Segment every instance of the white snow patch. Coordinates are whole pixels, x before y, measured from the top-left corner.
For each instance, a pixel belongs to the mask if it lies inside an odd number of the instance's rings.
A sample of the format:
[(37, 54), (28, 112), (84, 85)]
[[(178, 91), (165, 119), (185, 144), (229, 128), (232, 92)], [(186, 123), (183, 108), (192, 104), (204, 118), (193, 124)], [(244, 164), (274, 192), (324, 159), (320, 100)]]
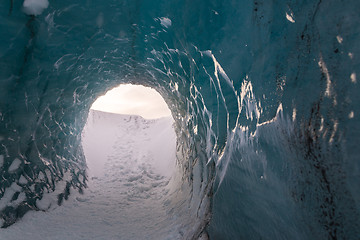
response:
[(163, 27), (168, 28), (172, 25), (172, 21), (168, 18), (164, 17), (161, 17), (160, 19), (159, 17), (160, 23)]
[(320, 55), (320, 59), (318, 63), (318, 64), (325, 76), (327, 81), (325, 93), (325, 96), (330, 97), (332, 93), (331, 91), (332, 89), (332, 83), (331, 81), (329, 72), (327, 67), (323, 59), (322, 55)]
[(39, 180), (44, 180), (45, 178), (45, 177), (43, 173), (44, 172), (39, 172), (38, 177)]
[(348, 116), (350, 120), (351, 119), (354, 118), (354, 111), (351, 111)]
[(27, 184), (28, 181), (27, 180), (23, 175), (21, 175), (18, 181), (19, 184)]
[(48, 0), (25, 0), (23, 4), (23, 9), (26, 14), (31, 15), (40, 15), (49, 5), (49, 4)]
[(286, 12), (286, 16), (287, 20), (291, 22), (291, 23), (295, 23), (294, 17), (292, 12), (290, 12), (290, 14)]
[(118, 138), (127, 136), (132, 139), (136, 138), (135, 145), (137, 156), (143, 155), (148, 157), (151, 162), (153, 170), (165, 176), (170, 176), (172, 172), (175, 166), (175, 148), (176, 136), (172, 125), (173, 121), (171, 117), (167, 117), (153, 120), (147, 120), (139, 116), (124, 115), (111, 113), (107, 113), (94, 110), (90, 110), (87, 122), (84, 128), (82, 138), (84, 151), (90, 175), (94, 177), (98, 177), (104, 174), (105, 162), (98, 159), (106, 159), (109, 153), (113, 151), (113, 147), (110, 143), (117, 141)]
[(11, 165), (9, 167), (8, 172), (11, 173), (17, 170), (19, 167), (21, 163), (21, 161), (17, 158), (15, 158)]
[(17, 199), (11, 202), (11, 205), (14, 206), (15, 206), (21, 203), (25, 200), (26, 200), (26, 194), (23, 192), (21, 192), (17, 198)]
[(36, 206), (40, 209), (46, 211), (44, 210), (48, 210), (53, 202), (55, 202), (55, 201), (51, 195), (49, 194), (44, 194), (44, 195), (40, 201), (39, 198), (36, 202)]
[(4, 194), (2, 198), (0, 200), (0, 210), (1, 210), (7, 206), (10, 202), (15, 192), (21, 191), (22, 188), (18, 185), (16, 183), (12, 183), (12, 185), (8, 188), (6, 189)]
[(356, 77), (356, 73), (352, 73), (350, 77), (352, 83), (356, 83), (357, 81)]
[(336, 37), (338, 42), (341, 44), (342, 44), (343, 40), (343, 38), (339, 35)]
[(292, 120), (295, 121), (296, 119), (296, 115), (297, 111), (296, 108), (293, 108)]

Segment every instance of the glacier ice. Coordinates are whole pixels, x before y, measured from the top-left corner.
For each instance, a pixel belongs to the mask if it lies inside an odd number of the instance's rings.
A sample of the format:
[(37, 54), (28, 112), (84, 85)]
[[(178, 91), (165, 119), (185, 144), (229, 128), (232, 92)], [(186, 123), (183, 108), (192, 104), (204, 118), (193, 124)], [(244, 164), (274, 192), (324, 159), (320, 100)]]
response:
[[(205, 232), (213, 239), (358, 239), (360, 226), (360, 170), (358, 142), (360, 132), (359, 117), (359, 85), (357, 79), (359, 68), (359, 1), (271, 1), (257, 0), (249, 1), (211, 0), (206, 2), (198, 0), (145, 1), (110, 0), (76, 1), (65, 0), (51, 3), (49, 7), (41, 7), (42, 14), (24, 15), (22, 3), (15, 1), (1, 1), (0, 6), (1, 39), (0, 44), (0, 154), (3, 158), (3, 164), (0, 168), (1, 221), (6, 228), (30, 210), (40, 210), (35, 204), (48, 194), (55, 193), (55, 200), (60, 204), (67, 199), (73, 190), (83, 191), (87, 182), (86, 164), (80, 142), (88, 110), (97, 97), (114, 87), (125, 83), (138, 84), (154, 88), (162, 95), (172, 112), (177, 134), (177, 156), (180, 175), (176, 178), (188, 194), (186, 203), (194, 213), (187, 221), (195, 224), (182, 234), (185, 239), (195, 239)], [(23, 175), (28, 183), (19, 185), (26, 198), (20, 203), (8, 196), (13, 186)], [(8, 171), (15, 158), (22, 162), (17, 169)]]

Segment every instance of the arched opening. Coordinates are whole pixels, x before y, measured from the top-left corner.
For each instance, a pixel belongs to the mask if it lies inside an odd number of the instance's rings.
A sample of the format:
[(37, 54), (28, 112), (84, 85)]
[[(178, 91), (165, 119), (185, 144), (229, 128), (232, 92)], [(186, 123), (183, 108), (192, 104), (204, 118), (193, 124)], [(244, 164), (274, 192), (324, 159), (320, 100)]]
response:
[[(105, 169), (106, 160), (111, 153), (126, 162), (134, 163), (133, 167), (137, 168), (142, 164), (148, 164), (148, 167), (157, 174), (168, 177), (173, 173), (175, 165), (175, 154), (176, 136), (172, 125), (174, 121), (170, 111), (160, 94), (153, 89), (139, 85), (124, 84), (109, 91), (104, 95), (99, 97), (93, 104), (89, 112), (88, 118), (82, 134), (82, 142), (90, 177), (97, 177), (103, 174)], [(131, 152), (130, 159), (125, 160), (126, 156), (126, 152)], [(122, 151), (120, 145), (127, 146)]]
[[(82, 197), (78, 197), (79, 201), (86, 202), (85, 208), (92, 204), (97, 206), (97, 211), (93, 211), (89, 218), (97, 217), (103, 219), (96, 224), (105, 227), (114, 235), (121, 233), (124, 239), (135, 239), (153, 235), (155, 240), (157, 236), (164, 236), (171, 233), (172, 229), (168, 227), (169, 232), (158, 235), (159, 227), (168, 217), (166, 205), (167, 195), (169, 191), (168, 185), (175, 168), (176, 137), (173, 127), (173, 118), (164, 100), (154, 89), (135, 85), (120, 85), (97, 99), (92, 106), (82, 136), (82, 143), (88, 167), (88, 173), (89, 177), (87, 193)], [(115, 226), (111, 229), (108, 225)]]

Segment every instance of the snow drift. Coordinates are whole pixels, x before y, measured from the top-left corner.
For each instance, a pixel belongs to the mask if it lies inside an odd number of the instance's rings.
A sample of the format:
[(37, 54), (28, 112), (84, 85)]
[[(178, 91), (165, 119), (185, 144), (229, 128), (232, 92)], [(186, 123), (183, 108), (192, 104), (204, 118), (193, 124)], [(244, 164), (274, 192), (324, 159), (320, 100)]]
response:
[(179, 233), (189, 227), (179, 224), (178, 219), (185, 219), (190, 215), (185, 206), (181, 211), (174, 211), (173, 198), (181, 198), (176, 185), (170, 183), (175, 170), (175, 150), (176, 137), (172, 125), (174, 120), (170, 117), (150, 120), (144, 119), (140, 116), (122, 115), (91, 110), (82, 134), (82, 143), (88, 166), (88, 187), (83, 194), (72, 193), (67, 201), (60, 207), (50, 199), (57, 196), (53, 194), (45, 194), (42, 200), (37, 202), (37, 206), (48, 212), (32, 212), (10, 227), (1, 231), (1, 240), (16, 240), (59, 239), (86, 240), (95, 238), (99, 240), (118, 239), (183, 239)]

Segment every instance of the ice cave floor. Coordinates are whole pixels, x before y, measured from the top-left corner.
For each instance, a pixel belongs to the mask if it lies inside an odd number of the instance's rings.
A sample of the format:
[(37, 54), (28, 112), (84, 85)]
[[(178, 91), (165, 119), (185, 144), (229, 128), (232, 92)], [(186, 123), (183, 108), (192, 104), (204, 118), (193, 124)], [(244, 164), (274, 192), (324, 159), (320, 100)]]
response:
[[(175, 159), (175, 137), (171, 118), (165, 118), (154, 120), (146, 120), (137, 116), (120, 115), (91, 111), (83, 133), (83, 145), (89, 168), (89, 178), (88, 187), (83, 194), (71, 194), (69, 200), (64, 202), (60, 207), (55, 204), (49, 205), (50, 209), (48, 212), (31, 212), (25, 215), (20, 221), (1, 232), (1, 240), (46, 239), (58, 240), (69, 239), (75, 240), (104, 239), (127, 239), (181, 239), (181, 234), (175, 229), (178, 229), (175, 217), (168, 214), (167, 202), (166, 198), (169, 191), (168, 184), (175, 162), (168, 159)], [(48, 200), (43, 205), (52, 203)]]

